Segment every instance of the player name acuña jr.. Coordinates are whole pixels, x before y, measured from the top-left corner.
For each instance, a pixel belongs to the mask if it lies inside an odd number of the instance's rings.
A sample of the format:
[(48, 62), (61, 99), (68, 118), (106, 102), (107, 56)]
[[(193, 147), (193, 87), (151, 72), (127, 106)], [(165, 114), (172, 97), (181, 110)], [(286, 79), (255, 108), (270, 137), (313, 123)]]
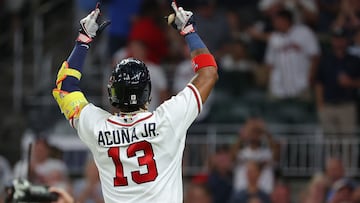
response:
[(139, 140), (142, 138), (148, 138), (158, 136), (158, 133), (154, 130), (156, 130), (156, 124), (154, 123), (144, 123), (142, 127), (139, 127), (143, 129), (137, 129), (135, 126), (127, 128), (128, 127), (124, 127), (120, 129), (109, 131), (99, 131), (98, 134), (98, 144), (101, 146), (106, 147), (114, 145), (129, 144), (130, 144)]

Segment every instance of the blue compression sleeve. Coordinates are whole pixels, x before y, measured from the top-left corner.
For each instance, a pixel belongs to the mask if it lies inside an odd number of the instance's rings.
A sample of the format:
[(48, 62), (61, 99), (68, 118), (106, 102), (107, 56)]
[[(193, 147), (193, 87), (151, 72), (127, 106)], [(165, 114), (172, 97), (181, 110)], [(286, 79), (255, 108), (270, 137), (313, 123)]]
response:
[(194, 51), (194, 50), (202, 48), (206, 48), (206, 46), (201, 39), (199, 35), (195, 32), (191, 33), (185, 36), (185, 39), (190, 49), (190, 51)]
[[(69, 67), (77, 70), (81, 73), (88, 49), (88, 45), (82, 44), (77, 42), (72, 52), (68, 58), (67, 61), (69, 65)], [(61, 89), (68, 92), (79, 91), (80, 91), (79, 84), (80, 81), (76, 78), (71, 76), (69, 76), (62, 82), (62, 86)]]

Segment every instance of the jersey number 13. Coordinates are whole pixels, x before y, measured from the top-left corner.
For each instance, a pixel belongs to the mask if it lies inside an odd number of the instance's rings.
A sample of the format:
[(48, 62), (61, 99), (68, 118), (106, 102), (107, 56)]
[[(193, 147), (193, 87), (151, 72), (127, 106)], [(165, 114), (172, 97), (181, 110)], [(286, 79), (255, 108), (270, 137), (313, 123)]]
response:
[[(128, 158), (135, 157), (137, 151), (143, 151), (145, 155), (137, 158), (139, 166), (147, 166), (147, 173), (140, 173), (140, 171), (132, 171), (131, 174), (132, 179), (135, 183), (140, 184), (148, 182), (154, 181), (158, 175), (156, 164), (153, 151), (152, 146), (149, 142), (145, 141), (135, 143), (131, 144), (126, 150)], [(120, 159), (120, 147), (111, 147), (108, 151), (108, 156), (112, 158), (114, 165), (115, 163), (115, 168), (116, 174), (114, 178), (114, 186), (127, 186), (128, 182), (127, 177), (124, 176), (124, 169), (122, 163)]]

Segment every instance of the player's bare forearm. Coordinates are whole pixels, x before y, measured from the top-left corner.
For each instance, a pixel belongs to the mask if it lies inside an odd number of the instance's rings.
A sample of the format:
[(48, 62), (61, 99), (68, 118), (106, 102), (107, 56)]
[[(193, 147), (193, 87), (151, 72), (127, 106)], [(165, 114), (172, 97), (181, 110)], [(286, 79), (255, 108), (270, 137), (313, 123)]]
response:
[(198, 72), (197, 77), (196, 75), (192, 82), (192, 83), (198, 90), (201, 96), (203, 104), (206, 101), (217, 80), (218, 80), (218, 75), (215, 67), (208, 67), (200, 70)]
[(191, 55), (193, 68), (196, 74), (196, 75), (191, 82), (198, 90), (202, 100), (202, 103), (205, 103), (218, 78), (216, 61), (200, 37), (196, 32), (195, 23), (193, 18), (193, 14), (191, 11), (187, 11), (182, 8), (177, 6), (174, 0), (171, 5), (175, 13), (169, 15), (168, 20), (168, 24), (179, 30), (181, 35), (183, 35), (189, 47)]
[(216, 68), (217, 67), (213, 67), (209, 66), (210, 67), (203, 68), (197, 72), (197, 74), (193, 79), (191, 82), (198, 90), (200, 94), (202, 101), (204, 104), (210, 94), (218, 79), (218, 74)]
[[(199, 69), (196, 75), (191, 82), (198, 90), (201, 96), (203, 104), (206, 101), (218, 78), (217, 67), (211, 66), (205, 68)], [(209, 50), (206, 48), (200, 48), (202, 49), (197, 49), (191, 52), (191, 55), (192, 59), (202, 54), (210, 54)]]

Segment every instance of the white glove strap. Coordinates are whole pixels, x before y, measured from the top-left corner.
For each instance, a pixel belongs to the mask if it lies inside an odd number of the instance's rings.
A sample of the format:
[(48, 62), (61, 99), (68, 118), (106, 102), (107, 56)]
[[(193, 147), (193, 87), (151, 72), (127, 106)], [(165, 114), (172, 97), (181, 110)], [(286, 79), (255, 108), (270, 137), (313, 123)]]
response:
[(195, 30), (192, 24), (191, 24), (187, 26), (181, 30), (180, 34), (183, 35), (184, 35), (195, 32)]
[(92, 40), (92, 38), (88, 37), (88, 36), (81, 33), (80, 32), (76, 41), (82, 42), (87, 44), (91, 42)]

